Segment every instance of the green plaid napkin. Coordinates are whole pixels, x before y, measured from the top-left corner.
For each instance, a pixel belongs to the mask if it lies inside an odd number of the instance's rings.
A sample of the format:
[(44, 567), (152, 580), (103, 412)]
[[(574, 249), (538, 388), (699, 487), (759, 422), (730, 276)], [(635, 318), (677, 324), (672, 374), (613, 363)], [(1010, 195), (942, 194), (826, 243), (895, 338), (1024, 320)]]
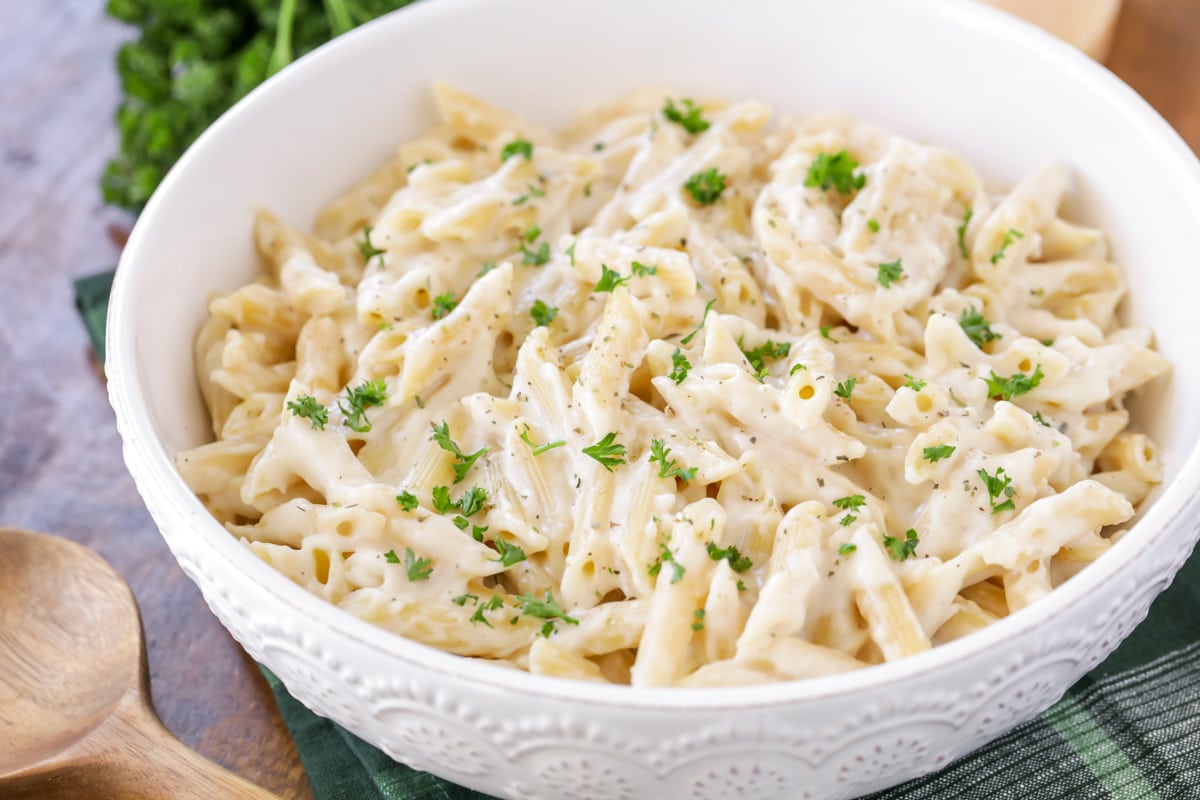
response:
[[(1106, 661), (1072, 687), (1053, 709), (935, 774), (871, 796), (873, 800), (1186, 800), (1200, 798), (1200, 660), (1200, 556), (1194, 556), (1152, 607), (1149, 618)], [(313, 714), (291, 696), (276, 677), (263, 668), (282, 715), (293, 736), (317, 800), (486, 800), (486, 796), (403, 766), (330, 721)], [(76, 281), (76, 301), (88, 331), (101, 358), (110, 273)]]

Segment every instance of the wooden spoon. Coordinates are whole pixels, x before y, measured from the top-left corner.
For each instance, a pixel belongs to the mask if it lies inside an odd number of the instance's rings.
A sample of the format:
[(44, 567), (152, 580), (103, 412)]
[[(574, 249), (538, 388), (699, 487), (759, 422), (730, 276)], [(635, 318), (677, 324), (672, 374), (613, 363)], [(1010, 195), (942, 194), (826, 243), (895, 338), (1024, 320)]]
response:
[(58, 537), (0, 527), (0, 797), (51, 800), (139, 800), (241, 798), (264, 800), (277, 796), (229, 772), (186, 747), (161, 724), (151, 705), (146, 654), (137, 604), (127, 584), (103, 559), (84, 547)]

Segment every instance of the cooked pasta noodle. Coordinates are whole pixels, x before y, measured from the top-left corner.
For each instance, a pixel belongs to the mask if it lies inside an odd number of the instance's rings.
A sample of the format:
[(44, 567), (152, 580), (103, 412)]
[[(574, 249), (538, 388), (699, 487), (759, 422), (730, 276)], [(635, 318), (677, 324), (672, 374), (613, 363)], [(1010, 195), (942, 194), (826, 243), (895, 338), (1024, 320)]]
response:
[(215, 301), (196, 341), (196, 366), (217, 441), (177, 455), (182, 474), (215, 516), (262, 558), (302, 587), (373, 623), (419, 642), (547, 675), (648, 686), (751, 684), (836, 673), (906, 656), (971, 633), (1041, 598), (1109, 548), (1108, 528), (1126, 522), (1164, 474), (1154, 442), (1127, 429), (1126, 394), (1169, 371), (1146, 330), (1122, 328), (1114, 313), (1126, 287), (1102, 234), (1058, 217), (1069, 175), (1061, 165), (1039, 169), (1008, 192), (994, 192), (960, 156), (837, 115), (778, 120), (759, 102), (701, 105), (647, 91), (586, 112), (565, 132), (552, 133), (446, 86), (434, 89), (442, 123), (322, 213), (311, 236), (262, 211), (255, 234), (268, 274)]

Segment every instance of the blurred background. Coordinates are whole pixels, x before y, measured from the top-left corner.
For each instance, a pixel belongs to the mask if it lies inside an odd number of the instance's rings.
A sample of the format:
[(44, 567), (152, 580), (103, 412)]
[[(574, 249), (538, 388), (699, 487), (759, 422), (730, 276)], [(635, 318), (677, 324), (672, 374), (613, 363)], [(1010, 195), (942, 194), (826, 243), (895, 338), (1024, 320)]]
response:
[[(288, 797), (311, 796), (296, 753), (262, 676), (212, 616), (170, 556), (122, 465), (119, 441), (87, 332), (76, 311), (74, 281), (113, 268), (129, 225), (172, 163), (212, 120), (266, 77), (337, 34), (405, 4), (405, 0), (0, 0), (0, 278), (0, 368), (0, 524), (54, 532), (93, 547), (129, 581), (142, 608), (156, 705), (165, 723), (190, 746), (248, 778)], [(1101, 59), (1159, 110), (1195, 150), (1200, 142), (1200, 0), (988, 0), (994, 4), (1025, 15)]]

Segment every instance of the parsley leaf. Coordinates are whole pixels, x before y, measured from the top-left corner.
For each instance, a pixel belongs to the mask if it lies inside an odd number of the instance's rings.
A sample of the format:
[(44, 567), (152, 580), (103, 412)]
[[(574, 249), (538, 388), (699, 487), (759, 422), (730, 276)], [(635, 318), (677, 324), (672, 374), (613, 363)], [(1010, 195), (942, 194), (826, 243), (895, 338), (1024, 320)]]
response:
[(961, 254), (964, 259), (969, 258), (969, 252), (965, 242), (965, 234), (973, 216), (973, 208), (968, 208), (966, 212), (962, 223), (957, 229), (957, 236), (958, 246)]
[(833, 500), (833, 505), (840, 509), (853, 511), (857, 510), (865, 505), (865, 496), (860, 494), (851, 495)]
[(313, 429), (323, 430), (328, 420), (328, 413), (326, 408), (313, 397), (308, 395), (300, 395), (293, 401), (288, 401), (286, 406), (295, 416), (309, 419)]
[(550, 306), (540, 299), (536, 299), (534, 302), (530, 311), (530, 315), (537, 326), (549, 326), (557, 315), (559, 309), (555, 306)]
[(701, 114), (702, 110), (700, 106), (695, 105), (691, 99), (685, 98), (681, 100), (681, 108), (677, 108), (673, 99), (668, 98), (662, 110), (663, 117), (668, 121), (678, 124), (691, 134), (699, 133), (710, 127), (710, 123), (702, 118)]
[(709, 557), (714, 561), (726, 560), (735, 572), (740, 573), (752, 568), (753, 563), (750, 558), (741, 554), (736, 546), (732, 545), (725, 548), (718, 548), (715, 543), (709, 542), (706, 546)]
[(675, 559), (673, 554), (666, 544), (659, 542), (660, 554), (659, 558), (649, 567), (648, 572), (650, 576), (658, 576), (664, 563), (670, 563), (673, 568), (673, 575), (670, 583), (674, 584), (679, 582), (686, 572), (686, 568)]
[(511, 203), (515, 206), (524, 205), (531, 197), (545, 197), (545, 191), (531, 183), (527, 183), (527, 193), (519, 196)]
[(847, 402), (850, 401), (853, 390), (857, 382), (857, 378), (851, 377), (837, 384), (833, 393)]
[(938, 445), (936, 446), (923, 448), (922, 457), (931, 463), (935, 463), (940, 460), (947, 458), (955, 452), (956, 447), (949, 445)]
[(1000, 247), (991, 257), (990, 261), (993, 265), (998, 263), (1005, 255), (1007, 249), (1015, 240), (1024, 238), (1024, 234), (1017, 230), (1010, 228), (1005, 233)]
[(404, 491), (399, 494), (395, 498), (398, 505), (405, 511), (413, 511), (418, 507), (419, 503), (418, 498), (410, 492)]
[(432, 572), (432, 563), (431, 559), (425, 558), (418, 558), (411, 548), (405, 547), (405, 559), (407, 575), (410, 582), (414, 582), (424, 580), (428, 580)]
[(391, 549), (383, 554), (386, 562), (392, 564), (399, 564), (400, 560), (394, 549)]
[(853, 543), (847, 542), (840, 545), (837, 551), (839, 555), (848, 555), (856, 551), (858, 547)]
[(532, 160), (533, 144), (527, 140), (517, 139), (505, 145), (502, 149), (500, 155), (502, 162), (514, 156), (522, 156), (527, 160)]
[(477, 595), (466, 593), (450, 599), (452, 602), (460, 606), (464, 606), (468, 600), (477, 605), (479, 599)]
[(557, 604), (551, 591), (547, 589), (544, 598), (540, 599), (533, 595), (523, 594), (516, 598), (516, 606), (526, 615), (540, 619), (560, 619), (568, 624), (579, 625), (578, 620), (573, 618)]
[(847, 527), (857, 520), (857, 516), (852, 514), (845, 514), (839, 521), (840, 526)]
[(963, 331), (974, 344), (981, 349), (988, 342), (1001, 338), (999, 334), (992, 331), (989, 323), (975, 307), (969, 307), (961, 312), (958, 322)]
[(473, 624), (479, 622), (483, 623), (489, 628), (493, 627), (489, 621), (484, 617), (484, 613), (499, 609), (503, 606), (503, 600), (495, 591), (489, 600), (479, 604), (470, 620)]
[(455, 477), (454, 484), (462, 481), (472, 466), (490, 450), (487, 446), (483, 447), (473, 453), (467, 454), (463, 453), (457, 444), (451, 439), (447, 422), (443, 420), (440, 425), (433, 425), (432, 440), (455, 457), (455, 462), (453, 466)]
[(867, 226), (869, 230), (873, 233), (878, 233), (880, 230), (880, 224), (875, 218), (870, 218), (867, 222)]
[(865, 177), (862, 173), (855, 174), (855, 170), (860, 164), (844, 149), (833, 156), (821, 151), (811, 164), (804, 183), (806, 187), (820, 187), (823, 191), (834, 187), (841, 194), (849, 194), (865, 185)]
[(819, 332), (821, 337), (833, 342), (837, 343), (837, 340), (833, 339), (830, 332), (832, 325), (823, 325), (819, 327)]
[(668, 376), (677, 385), (686, 379), (692, 365), (686, 356), (679, 348), (676, 348), (672, 354), (672, 369)]
[(356, 432), (368, 432), (372, 429), (365, 412), (366, 407), (381, 406), (387, 401), (387, 387), (385, 379), (381, 378), (374, 381), (365, 381), (356, 388), (347, 390), (346, 405), (339, 402), (339, 408), (345, 417), (346, 425)]
[(928, 385), (926, 381), (916, 378), (908, 373), (904, 373), (905, 382), (903, 385), (915, 391), (919, 392)]
[(905, 533), (904, 539), (894, 538), (885, 534), (882, 542), (893, 560), (903, 561), (916, 555), (916, 550), (919, 540), (915, 529), (910, 528)]
[(481, 265), (481, 267), (476, 277), (482, 277), (491, 271), (497, 268), (497, 264), (494, 262), (486, 262)]
[(704, 629), (704, 619), (706, 612), (704, 608), (694, 610), (694, 618), (696, 621), (692, 623), (691, 627), (693, 631), (697, 631), (698, 632)]
[(708, 301), (703, 312), (701, 321), (692, 332), (680, 339), (680, 344), (688, 345), (704, 326), (709, 312), (714, 306), (716, 299), (714, 298)]
[(498, 549), (500, 558), (491, 560), (500, 562), (503, 567), (507, 568), (526, 560), (526, 554), (520, 546), (506, 542), (504, 539), (497, 537), (494, 542)]
[(663, 478), (677, 477), (685, 482), (695, 479), (697, 468), (693, 467), (684, 469), (679, 467), (674, 459), (667, 460), (671, 450), (667, 447), (664, 440), (652, 437), (650, 463), (659, 462), (658, 477)]
[(453, 294), (448, 292), (435, 297), (431, 309), (430, 314), (432, 319), (436, 320), (440, 319), (448, 314), (457, 306), (458, 302)]
[(566, 440), (558, 440), (540, 445), (535, 445), (529, 437), (528, 429), (521, 432), (520, 437), (532, 450), (532, 455), (537, 456), (552, 449), (566, 445)]
[[(983, 482), (988, 493), (992, 513), (996, 514), (1006, 510), (1015, 510), (1015, 505), (1013, 499), (1015, 491), (1011, 486), (1011, 478), (1006, 475), (1004, 468), (998, 468), (994, 475), (990, 475), (984, 469), (980, 468), (977, 473)], [(996, 503), (1001, 497), (1005, 498), (1002, 502)]]
[(385, 250), (375, 247), (371, 241), (372, 226), (365, 226), (363, 230), (364, 239), (357, 243), (359, 251), (364, 261), (364, 266), (368, 265), (371, 259), (377, 257), (380, 259), (378, 265), (381, 269), (384, 265), (384, 260)]
[(745, 349), (741, 338), (739, 338), (738, 346), (742, 353), (755, 371), (755, 375), (761, 382), (768, 372), (765, 362), (769, 360), (778, 360), (787, 357), (790, 353), (790, 342), (773, 343), (769, 338), (764, 344), (750, 350)]
[(593, 445), (583, 448), (582, 452), (599, 462), (607, 471), (612, 472), (614, 466), (625, 464), (626, 447), (622, 444), (615, 443), (616, 432), (610, 432)]
[(629, 277), (623, 277), (617, 272), (608, 268), (606, 265), (602, 264), (602, 276), (595, 286), (594, 291), (598, 293), (605, 292), (612, 292), (619, 286), (627, 284), (631, 278)]
[(987, 384), (989, 397), (1006, 400), (1010, 400), (1014, 397), (1022, 395), (1038, 387), (1044, 376), (1039, 363), (1031, 376), (1027, 376), (1023, 373), (1019, 372), (1008, 378), (1004, 378), (991, 371), (989, 378), (982, 378)]
[(897, 281), (902, 277), (903, 271), (901, 264), (901, 260), (897, 259), (896, 261), (888, 263), (882, 263), (878, 264), (877, 277), (879, 284), (885, 288), (890, 288), (891, 284)]
[(658, 267), (656, 266), (648, 266), (634, 260), (631, 264), (631, 272), (633, 276), (642, 277), (656, 275)]
[(1052, 427), (1050, 422), (1044, 419), (1040, 412), (1034, 412), (1033, 418), (1040, 424), (1045, 427)]
[(704, 171), (693, 174), (683, 186), (696, 202), (701, 205), (711, 205), (716, 202), (726, 187), (726, 176), (722, 175), (715, 167)]

